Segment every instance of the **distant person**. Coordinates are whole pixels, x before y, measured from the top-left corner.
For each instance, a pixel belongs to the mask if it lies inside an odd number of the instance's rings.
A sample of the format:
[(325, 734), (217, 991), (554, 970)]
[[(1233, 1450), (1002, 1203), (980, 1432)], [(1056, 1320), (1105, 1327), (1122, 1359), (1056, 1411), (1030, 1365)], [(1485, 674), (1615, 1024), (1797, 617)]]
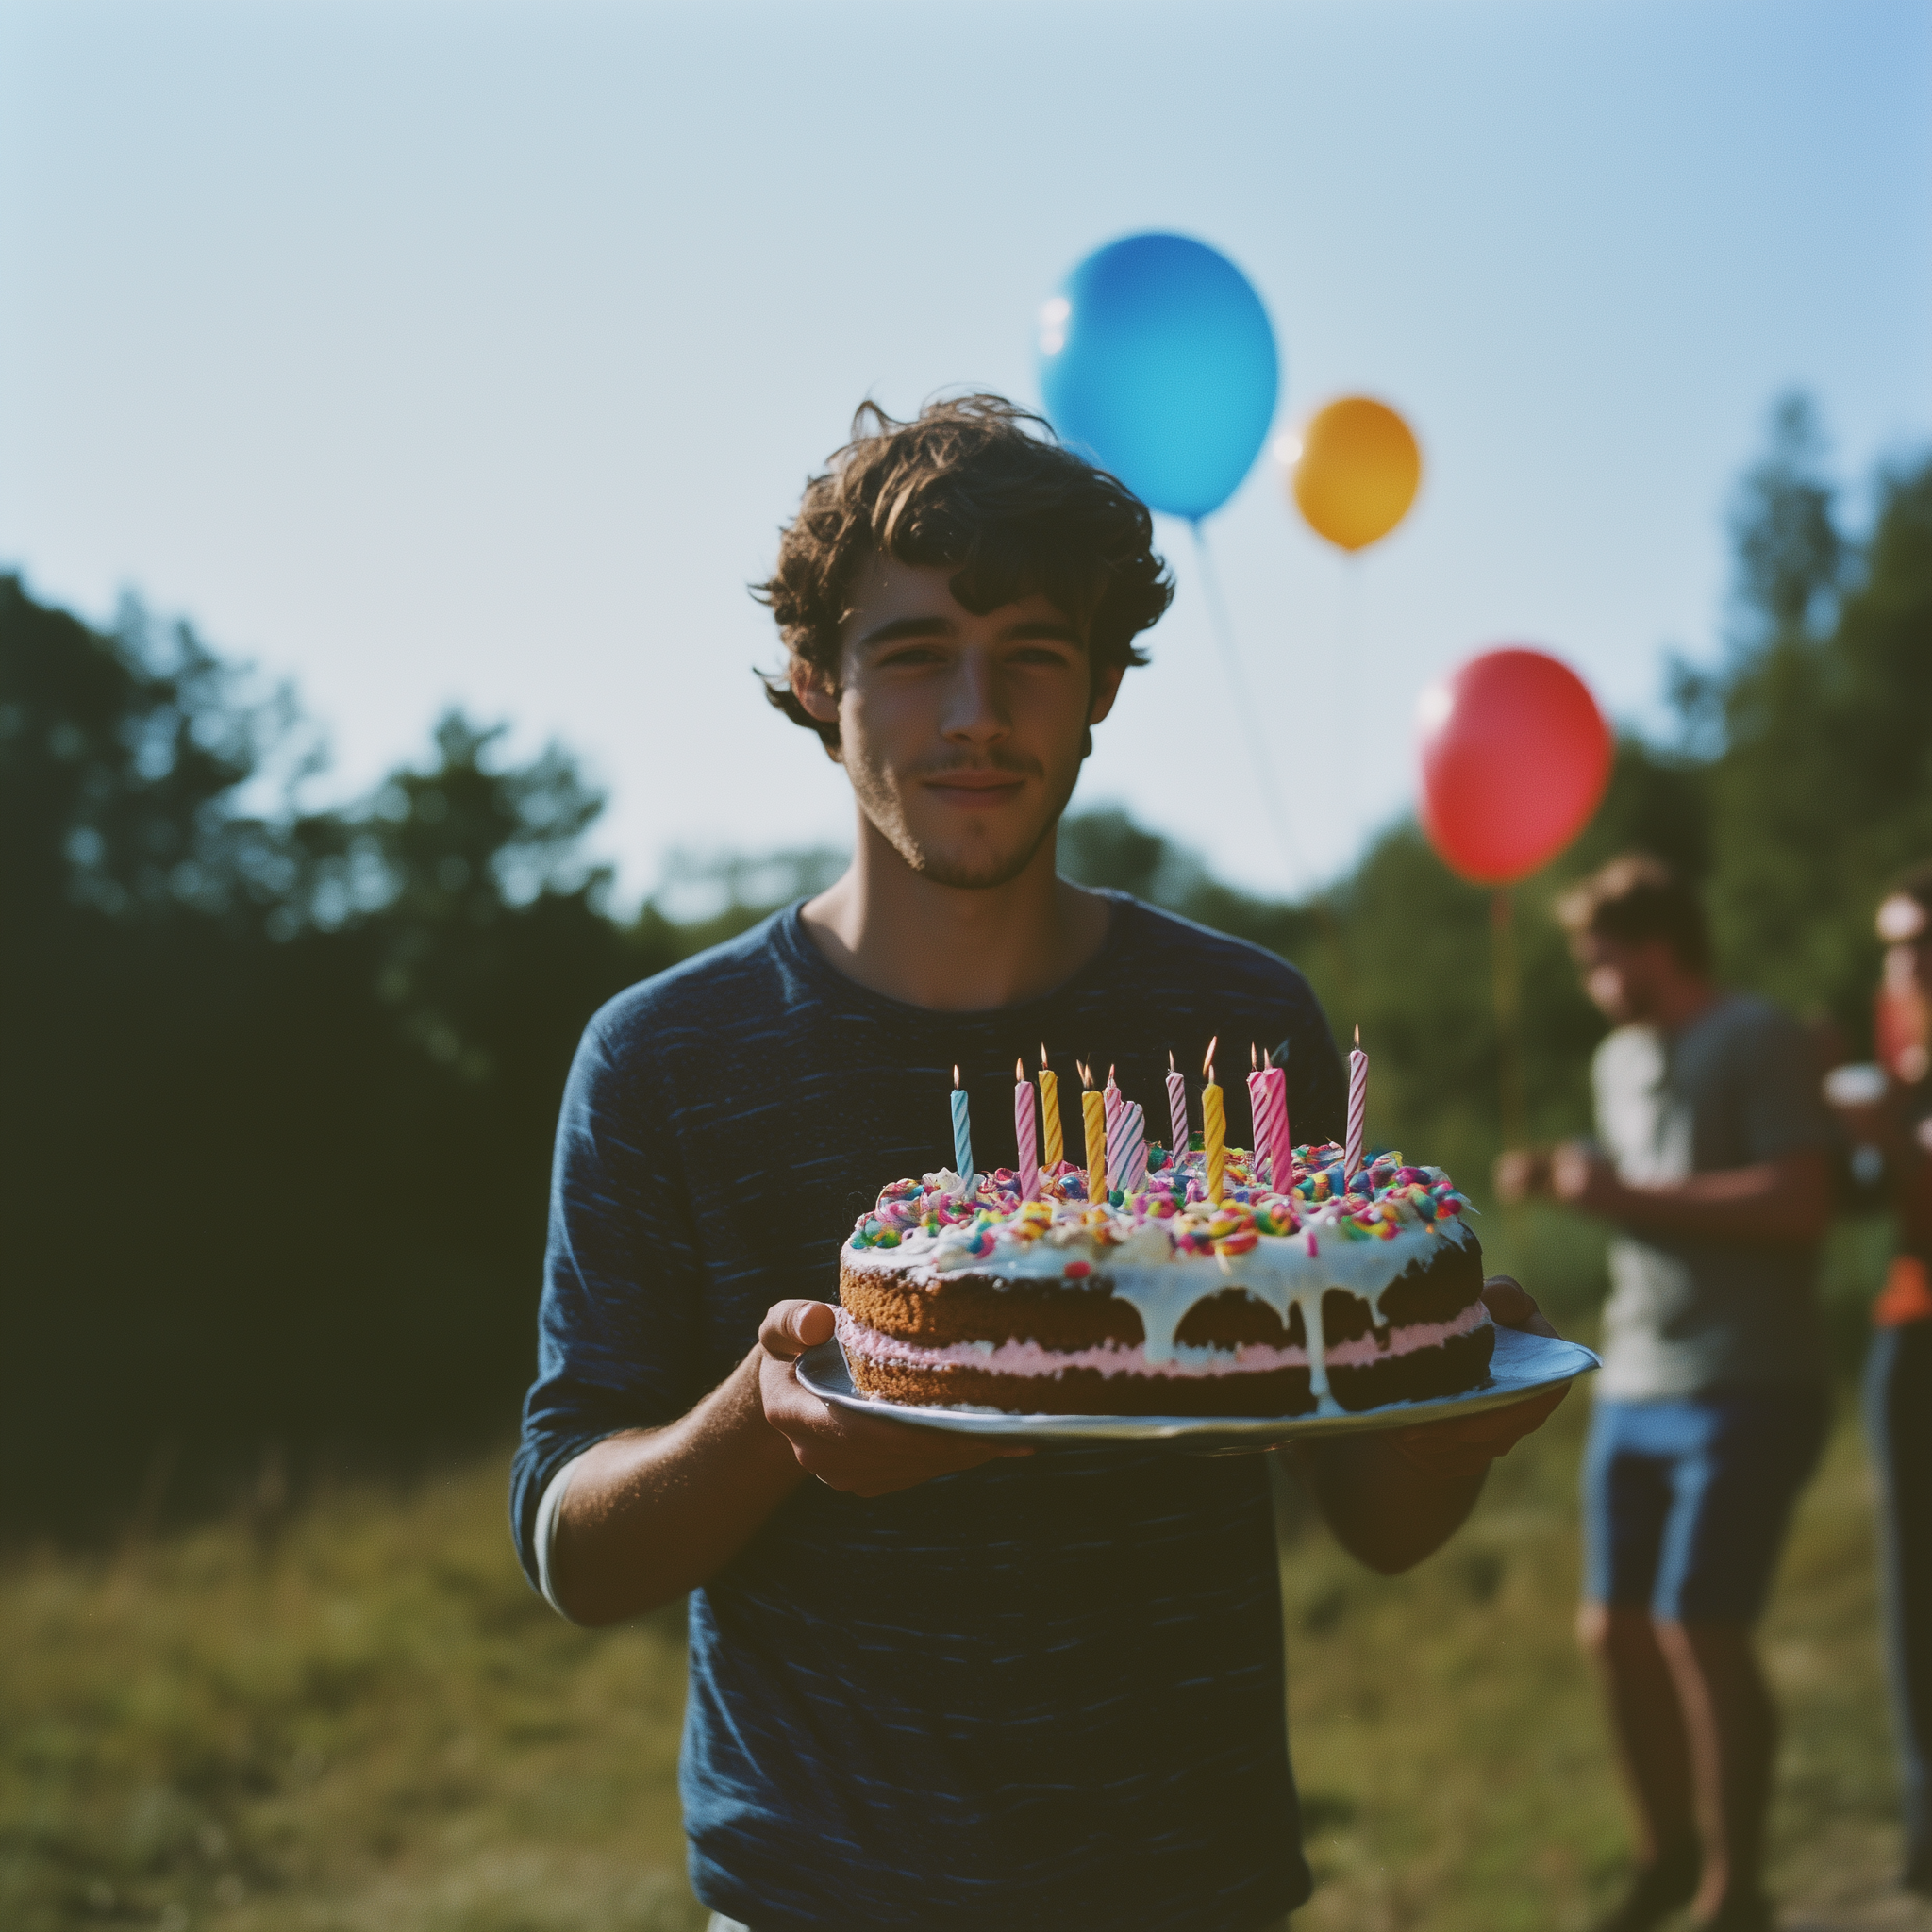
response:
[(1506, 1200), (1541, 1191), (1614, 1224), (1603, 1357), (1584, 1474), (1587, 1558), (1581, 1636), (1602, 1664), (1615, 1740), (1640, 1824), (1639, 1873), (1601, 1932), (1642, 1932), (1691, 1902), (1699, 1927), (1742, 1932), (1773, 1924), (1760, 1884), (1777, 1719), (1753, 1642), (1796, 1496), (1816, 1464), (1828, 1424), (1821, 1335), (1814, 1306), (1815, 1250), (1828, 1222), (1830, 1123), (1819, 1098), (1814, 1051), (1801, 1026), (1764, 1001), (1713, 984), (1707, 924), (1696, 892), (1655, 859), (1616, 859), (1560, 905), (1589, 996), (1615, 1024), (1592, 1064), (1600, 1144), (1504, 1156), (1496, 1178)]
[[(1041, 1453), (828, 1407), (797, 1379), (794, 1358), (831, 1337), (838, 1245), (884, 1177), (937, 1166), (952, 1065), (1004, 1070), (1040, 1045), (1158, 1064), (1174, 1041), (1289, 1041), (1291, 1119), (1311, 1140), (1343, 1131), (1346, 1091), (1331, 1033), (1302, 974), (1272, 954), (1056, 875), (1056, 830), (1098, 726), (1171, 591), (1145, 507), (1007, 403), (984, 397), (935, 404), (906, 425), (869, 408), (783, 536), (768, 594), (789, 654), (773, 699), (822, 741), (857, 799), (853, 866), (829, 891), (609, 1002), (591, 1023), (570, 1076), (558, 1137), (539, 1357), (512, 1482), (513, 1526), (525, 1570), (566, 1615), (605, 1625), (690, 1594), (690, 1676), (680, 1778), (693, 1886), (723, 1929), (917, 1927), (938, 1932), (1261, 1932), (1309, 1893), (1286, 1736), (1277, 1547), (1265, 1458), (1187, 1456), (1137, 1444)], [(1403, 1570), (1443, 1542), (1473, 1507), (1491, 1460), (1550, 1413), (1556, 1394), (1470, 1420), (1330, 1440), (1306, 1459), (1324, 1512), (1345, 1544), (1378, 1570)], [(713, 734), (721, 787), (752, 757), (753, 724), (683, 717), (673, 703), (656, 725)], [(1497, 1281), (1485, 1293), (1498, 1318), (1550, 1332), (1519, 1287)]]
[[(1866, 1366), (1867, 1418), (1879, 1479), (1890, 1672), (1902, 1762), (1906, 1852), (1903, 1884), (1932, 1898), (1932, 863), (1908, 874), (1877, 909), (1877, 932), (1887, 950), (1874, 1019), (1879, 1070), (1843, 1070), (1827, 1084), (1857, 1150), (1878, 1156), (1881, 1180), (1896, 1220), (1897, 1250), (1873, 1313), (1874, 1332)], [(1874, 1071), (1870, 1091), (1841, 1074)]]

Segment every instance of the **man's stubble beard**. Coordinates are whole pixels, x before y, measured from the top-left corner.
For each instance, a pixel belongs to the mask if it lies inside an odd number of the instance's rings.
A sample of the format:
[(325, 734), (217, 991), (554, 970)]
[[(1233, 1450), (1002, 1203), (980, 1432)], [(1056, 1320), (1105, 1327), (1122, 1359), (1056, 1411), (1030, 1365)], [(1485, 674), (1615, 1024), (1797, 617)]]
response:
[(1064, 777), (1052, 783), (1041, 823), (1031, 837), (1023, 839), (1012, 853), (974, 865), (958, 863), (922, 844), (903, 809), (900, 795), (878, 771), (848, 756), (843, 760), (861, 813), (916, 875), (936, 884), (958, 890), (979, 891), (998, 889), (1017, 877), (1033, 862), (1042, 843), (1053, 836), (1076, 784), (1081, 761), (1077, 759)]

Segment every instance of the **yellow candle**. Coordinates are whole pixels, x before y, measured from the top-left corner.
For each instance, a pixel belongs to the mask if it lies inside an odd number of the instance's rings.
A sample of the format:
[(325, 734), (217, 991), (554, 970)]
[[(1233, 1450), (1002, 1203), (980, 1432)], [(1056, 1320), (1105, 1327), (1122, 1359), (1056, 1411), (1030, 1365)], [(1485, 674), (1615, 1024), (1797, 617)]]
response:
[(1058, 1078), (1046, 1064), (1046, 1048), (1041, 1047), (1042, 1064), (1039, 1083), (1043, 1123), (1043, 1159), (1045, 1168), (1051, 1173), (1064, 1158), (1063, 1132), (1058, 1096)]
[(1106, 1162), (1106, 1120), (1103, 1095), (1091, 1088), (1091, 1070), (1081, 1063), (1080, 1070), (1085, 1089), (1081, 1097), (1084, 1126), (1089, 1201), (1095, 1203), (1104, 1199), (1108, 1191)]
[(1211, 1041), (1204, 1067), (1206, 1083), (1202, 1092), (1208, 1199), (1218, 1206), (1224, 1199), (1224, 1178), (1225, 1162), (1224, 1118), (1222, 1091), (1215, 1082), (1212, 1059), (1214, 1045)]

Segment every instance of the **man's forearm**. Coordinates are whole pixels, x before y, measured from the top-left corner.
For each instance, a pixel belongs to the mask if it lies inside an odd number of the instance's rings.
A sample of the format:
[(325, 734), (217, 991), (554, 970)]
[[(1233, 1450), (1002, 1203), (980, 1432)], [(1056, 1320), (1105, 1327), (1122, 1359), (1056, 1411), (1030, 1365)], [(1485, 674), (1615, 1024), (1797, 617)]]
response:
[(1471, 1514), (1486, 1479), (1487, 1470), (1446, 1474), (1419, 1466), (1381, 1433), (1296, 1444), (1295, 1461), (1311, 1485), (1324, 1519), (1338, 1541), (1359, 1561), (1384, 1575), (1408, 1569), (1441, 1546)]
[(804, 1476), (791, 1446), (765, 1420), (759, 1398), (758, 1349), (729, 1377), (680, 1420), (659, 1430), (625, 1432), (595, 1444), (578, 1462), (558, 1512), (551, 1569), (553, 1594), (576, 1622), (598, 1626), (641, 1614), (702, 1584), (743, 1546)]
[(1829, 1216), (1829, 1197), (1821, 1161), (1814, 1175), (1809, 1162), (1800, 1169), (1777, 1163), (1693, 1174), (1680, 1181), (1652, 1187), (1618, 1183), (1614, 1199), (1604, 1206), (1609, 1217), (1633, 1230), (1733, 1241), (1809, 1242), (1822, 1237)]

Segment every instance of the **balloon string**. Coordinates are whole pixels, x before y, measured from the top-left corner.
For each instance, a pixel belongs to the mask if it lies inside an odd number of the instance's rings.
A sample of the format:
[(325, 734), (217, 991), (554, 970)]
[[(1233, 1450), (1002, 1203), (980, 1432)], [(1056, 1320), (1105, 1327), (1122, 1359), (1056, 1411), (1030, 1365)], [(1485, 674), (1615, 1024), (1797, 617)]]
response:
[(1515, 1149), (1528, 1144), (1522, 1036), (1520, 969), (1513, 916), (1513, 894), (1507, 886), (1495, 889), (1491, 898), (1492, 993), (1498, 1034), (1499, 1112), (1505, 1148)]
[(1255, 780), (1262, 798), (1291, 882), (1302, 868), (1301, 857), (1283, 801), (1277, 789), (1259, 722), (1259, 708), (1247, 686), (1229, 613), (1201, 520), (1192, 519), (1191, 526), (1212, 624), (1230, 687), (1235, 710), (1241, 721)]
[(1359, 661), (1361, 651), (1361, 582), (1359, 552), (1343, 553), (1341, 638), (1341, 661), (1345, 664)]

